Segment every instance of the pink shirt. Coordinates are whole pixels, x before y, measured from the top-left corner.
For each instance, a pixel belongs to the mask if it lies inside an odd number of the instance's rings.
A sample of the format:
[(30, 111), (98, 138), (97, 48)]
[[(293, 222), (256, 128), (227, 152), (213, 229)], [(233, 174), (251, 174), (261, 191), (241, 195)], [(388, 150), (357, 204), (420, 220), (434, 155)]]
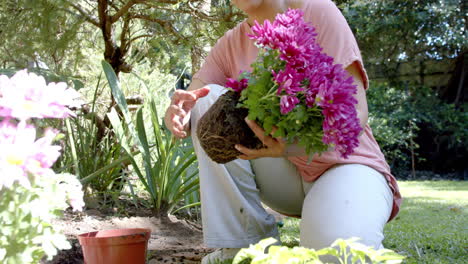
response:
[[(336, 64), (342, 64), (344, 68), (356, 62), (361, 72), (365, 89), (368, 89), (368, 77), (364, 68), (359, 48), (352, 32), (342, 14), (331, 0), (310, 0), (304, 2), (304, 19), (314, 26), (318, 34), (317, 40), (326, 54), (333, 57)], [(246, 34), (253, 34), (248, 24), (245, 20), (220, 38), (207, 57), (204, 64), (194, 77), (208, 84), (218, 84), (224, 86), (228, 78), (237, 78), (241, 70), (251, 70), (250, 64), (256, 59), (258, 51), (253, 42)], [(382, 173), (386, 178), (393, 193), (394, 200), (392, 213), (389, 220), (393, 219), (398, 212), (401, 202), (401, 197), (395, 177), (391, 174), (390, 169), (377, 143), (374, 138), (370, 127), (367, 124), (360, 138), (360, 144), (347, 159), (342, 158), (337, 152), (330, 151), (313, 157), (312, 162), (308, 164), (308, 157), (289, 157), (290, 161), (295, 164), (305, 181), (314, 181), (328, 169), (337, 164), (347, 164), (351, 163), (367, 165)]]

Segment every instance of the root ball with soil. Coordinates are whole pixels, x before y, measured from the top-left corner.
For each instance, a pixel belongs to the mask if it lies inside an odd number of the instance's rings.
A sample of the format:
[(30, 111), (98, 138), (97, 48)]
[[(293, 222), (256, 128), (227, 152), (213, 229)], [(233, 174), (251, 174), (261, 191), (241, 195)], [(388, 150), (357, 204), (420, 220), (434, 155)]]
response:
[(255, 149), (263, 148), (262, 142), (256, 136), (244, 120), (248, 113), (247, 109), (237, 107), (239, 98), (239, 94), (233, 91), (228, 91), (220, 97), (202, 117), (199, 121), (196, 132), (202, 147), (210, 158), (217, 163), (226, 163), (235, 159), (241, 154), (233, 145), (240, 144), (248, 148)]

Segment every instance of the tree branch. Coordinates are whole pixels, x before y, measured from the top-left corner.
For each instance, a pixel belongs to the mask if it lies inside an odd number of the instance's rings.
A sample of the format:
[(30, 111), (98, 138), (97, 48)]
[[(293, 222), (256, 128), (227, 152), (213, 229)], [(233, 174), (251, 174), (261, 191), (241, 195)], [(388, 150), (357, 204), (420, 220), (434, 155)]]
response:
[(171, 4), (173, 5), (179, 3), (179, 0), (159, 0), (155, 3), (148, 3), (146, 0), (144, 4), (154, 6), (158, 4)]
[(209, 14), (208, 14), (204, 12), (198, 7), (194, 7), (191, 2), (188, 2), (188, 5), (190, 9), (196, 13), (200, 14), (205, 17), (210, 17)]
[(121, 17), (128, 12), (128, 10), (136, 4), (146, 2), (146, 0), (131, 0), (129, 1), (113, 15), (110, 18), (111, 23), (113, 23), (115, 22)]
[(175, 37), (180, 41), (184, 41), (187, 39), (177, 31), (169, 21), (168, 23), (168, 21), (155, 18), (146, 15), (138, 14), (133, 14), (135, 15), (131, 15), (130, 18), (140, 19), (156, 23), (167, 29), (172, 32)]
[(100, 26), (99, 22), (94, 18), (92, 17), (78, 5), (71, 3), (70, 4), (71, 6), (80, 13), (81, 16), (85, 18), (85, 20), (94, 25), (98, 27)]
[(120, 42), (121, 42), (120, 46), (122, 50), (122, 53), (125, 54), (128, 50), (129, 42), (128, 44), (129, 29), (130, 19), (128, 15), (126, 15), (124, 19), (124, 21), (120, 38)]
[(145, 35), (140, 35), (133, 38), (128, 41), (128, 45), (129, 45), (135, 41), (141, 38), (152, 37), (155, 35), (147, 34), (143, 34)]
[(230, 19), (234, 16), (239, 15), (243, 15), (243, 13), (239, 11), (235, 12), (230, 12), (229, 16), (228, 17), (224, 17), (220, 15), (218, 16), (213, 16), (204, 12), (205, 11), (200, 10), (200, 8), (193, 6), (194, 5), (190, 2), (188, 2), (188, 6), (191, 11), (192, 14), (199, 18), (210, 21), (230, 21)]

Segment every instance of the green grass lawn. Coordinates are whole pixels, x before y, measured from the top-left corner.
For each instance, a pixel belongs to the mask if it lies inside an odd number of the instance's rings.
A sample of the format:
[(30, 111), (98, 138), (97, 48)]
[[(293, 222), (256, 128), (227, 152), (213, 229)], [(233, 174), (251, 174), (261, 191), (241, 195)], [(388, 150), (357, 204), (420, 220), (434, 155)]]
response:
[(405, 263), (468, 263), (468, 182), (438, 181), (424, 181), (422, 182), (400, 182), (400, 187), (404, 200), (401, 211), (397, 218), (385, 227), (385, 237), (384, 246), (408, 257)]
[[(397, 252), (407, 257), (404, 263), (422, 263), (435, 264), (439, 263), (450, 264), (457, 264), (468, 263), (468, 182), (440, 181), (406, 181), (399, 183), (404, 200), (401, 210), (398, 216), (386, 226), (384, 246)], [(284, 244), (290, 246), (299, 245), (299, 219), (287, 218), (284, 222), (284, 226), (281, 230), (281, 237)]]

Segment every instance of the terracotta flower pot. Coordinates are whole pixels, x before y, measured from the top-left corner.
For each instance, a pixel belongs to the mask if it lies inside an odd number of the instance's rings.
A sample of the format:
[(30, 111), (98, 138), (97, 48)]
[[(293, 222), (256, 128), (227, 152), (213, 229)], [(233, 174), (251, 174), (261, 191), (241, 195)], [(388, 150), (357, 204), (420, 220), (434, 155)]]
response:
[(126, 264), (130, 263), (135, 264), (144, 264), (146, 260), (147, 245), (151, 234), (151, 229), (136, 228), (131, 229), (117, 229), (92, 232), (78, 235), (78, 239), (82, 247), (85, 264), (102, 264), (106, 263), (119, 264)]

